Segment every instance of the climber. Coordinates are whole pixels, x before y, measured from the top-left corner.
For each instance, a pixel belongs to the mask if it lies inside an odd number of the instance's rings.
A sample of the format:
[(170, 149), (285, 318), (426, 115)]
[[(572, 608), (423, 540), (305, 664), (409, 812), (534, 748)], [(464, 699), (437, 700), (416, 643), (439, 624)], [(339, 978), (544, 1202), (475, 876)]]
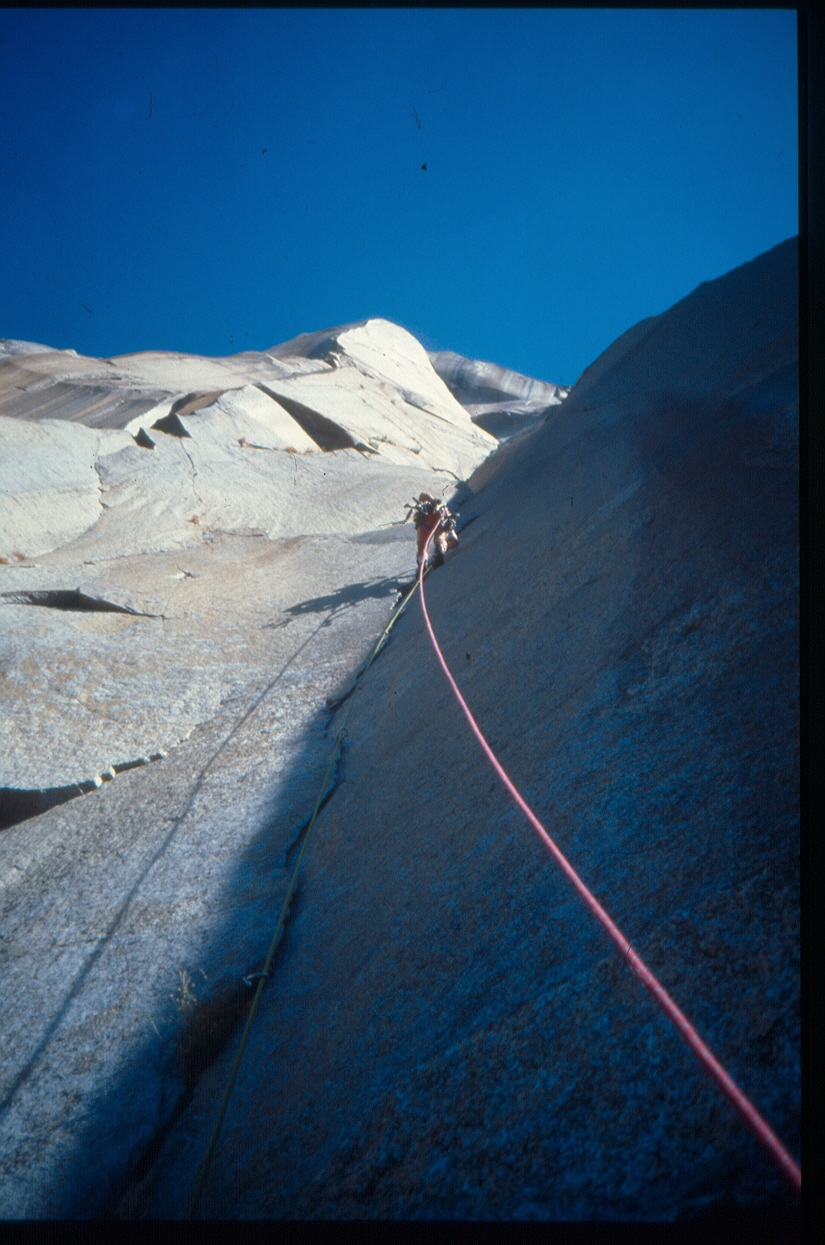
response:
[(430, 533), (435, 532), (429, 546), (434, 552), (432, 568), (443, 566), (446, 551), (455, 547), (459, 544), (456, 532), (456, 518), (450, 511), (448, 507), (427, 493), (421, 493), (409, 509), (407, 519), (411, 515), (418, 534), (417, 549), (417, 566), (421, 564)]

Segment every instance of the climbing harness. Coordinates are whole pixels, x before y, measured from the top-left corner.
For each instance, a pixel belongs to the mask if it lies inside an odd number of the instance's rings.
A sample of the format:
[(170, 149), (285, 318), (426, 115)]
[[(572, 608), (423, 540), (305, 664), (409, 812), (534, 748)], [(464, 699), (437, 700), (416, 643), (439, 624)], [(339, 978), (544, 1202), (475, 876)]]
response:
[(432, 570), (444, 565), (446, 550), (455, 548), (459, 543), (456, 531), (456, 515), (452, 514), (447, 505), (427, 493), (421, 493), (408, 512), (407, 518), (412, 517), (417, 534), (417, 562), (428, 562), (428, 552), (430, 541), (434, 540), (435, 555), (432, 564)]
[(549, 850), (565, 874), (625, 957), (633, 971), (673, 1023), (693, 1052), (737, 1110), (747, 1126), (770, 1154), (796, 1190), (801, 1189), (801, 1171), (793, 1158), (752, 1103), (739, 1088), (628, 941), (585, 885), (511, 781), (479, 728), (454, 679), (439, 646), (427, 610), (423, 585), (422, 560), (418, 580), (421, 606), (427, 630), (439, 662), (454, 694), (485, 755), (510, 795)]
[(203, 1191), (231, 1096), (265, 983), (270, 978), (272, 965), (283, 932), (308, 842), (317, 817), (324, 802), (335, 763), (346, 733), (347, 725), (363, 678), (383, 647), (393, 627), (420, 585), (420, 575), (402, 599), (380, 636), (366, 664), (356, 678), (347, 712), (335, 739), (333, 749), (299, 853), (262, 971), (248, 974), (243, 980), (249, 987), (256, 980), (256, 988), (246, 1023), (204, 1159), (201, 1165), (195, 1189), (188, 1207), (187, 1218), (193, 1220)]

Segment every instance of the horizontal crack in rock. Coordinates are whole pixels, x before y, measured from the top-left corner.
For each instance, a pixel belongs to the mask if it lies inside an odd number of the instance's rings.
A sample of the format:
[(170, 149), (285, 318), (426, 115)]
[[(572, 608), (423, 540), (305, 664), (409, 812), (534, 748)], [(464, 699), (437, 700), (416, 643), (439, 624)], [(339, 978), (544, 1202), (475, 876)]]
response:
[(113, 765), (94, 778), (56, 787), (32, 789), (23, 789), (11, 787), (0, 788), (0, 830), (6, 829), (45, 812), (54, 807), (97, 789), (106, 782), (112, 781), (117, 774), (139, 767), (163, 758), (167, 753), (157, 752), (149, 756)]
[(7, 592), (0, 594), (0, 599), (10, 603), (37, 606), (61, 610), (87, 612), (115, 612), (138, 617), (163, 618), (163, 615), (143, 612), (98, 598), (88, 596), (78, 589), (73, 590), (45, 590), (25, 592)]

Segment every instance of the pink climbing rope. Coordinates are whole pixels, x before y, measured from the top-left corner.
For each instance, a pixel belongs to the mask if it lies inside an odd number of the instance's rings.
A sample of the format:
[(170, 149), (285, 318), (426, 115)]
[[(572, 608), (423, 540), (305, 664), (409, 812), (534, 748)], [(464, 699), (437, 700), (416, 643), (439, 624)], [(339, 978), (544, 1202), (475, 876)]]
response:
[(430, 533), (419, 567), (419, 585), (421, 605), (427, 630), (439, 662), (458, 702), (485, 755), (509, 793), (582, 898), (626, 958), (631, 968), (670, 1019), (695, 1054), (739, 1113), (747, 1126), (770, 1154), (796, 1190), (801, 1189), (801, 1170), (785, 1147), (747, 1097), (739, 1088), (628, 941), (580, 878), (521, 795), (501, 765), (481, 731), (463, 697), (441, 651), (427, 611), (423, 583), (423, 574), (430, 542), (434, 533)]

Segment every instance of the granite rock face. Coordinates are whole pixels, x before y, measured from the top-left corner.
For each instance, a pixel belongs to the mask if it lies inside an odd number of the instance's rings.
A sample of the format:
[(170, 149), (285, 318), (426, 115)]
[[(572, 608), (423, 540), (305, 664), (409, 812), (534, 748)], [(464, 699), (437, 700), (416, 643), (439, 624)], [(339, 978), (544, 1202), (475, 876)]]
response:
[[(0, 786), (15, 809), (21, 792), (59, 792), (176, 746), (257, 668), (250, 655), (260, 626), (322, 587), (312, 575), (276, 587), (265, 574), (245, 583), (241, 600), (234, 563), (254, 564), (264, 549), (309, 537), (347, 539), (388, 527), (404, 515), (403, 504), (414, 492), (450, 492), (497, 444), (476, 426), (435, 374), (421, 345), (402, 329), (379, 319), (338, 334), (337, 363), (282, 353), (207, 359), (152, 353), (109, 360), (80, 359), (73, 353), (8, 343), (0, 364), (0, 610), (2, 614), (3, 716), (0, 720)], [(133, 609), (132, 617), (67, 608), (27, 608), (67, 589)], [(389, 574), (415, 561), (395, 544)]]
[(429, 357), (433, 367), (452, 393), (471, 415), (473, 422), (503, 441), (520, 432), (537, 426), (555, 406), (560, 405), (570, 393), (570, 387), (543, 382), (489, 362), (469, 359), (451, 351), (429, 352)]
[[(253, 963), (291, 852), (327, 763), (327, 702), (343, 695), (415, 568), (414, 531), (404, 520), (404, 503), (422, 490), (448, 495), (497, 444), (476, 426), (434, 373), (421, 346), (394, 324), (373, 320), (342, 333), (334, 363), (289, 352), (205, 359), (156, 352), (101, 361), (26, 343), (6, 342), (0, 355), (0, 892), (5, 1043), (0, 1058), (0, 1215), (9, 1217), (97, 1213), (186, 1094), (204, 1053), (180, 1061), (180, 1035), (195, 999), (223, 1008), (220, 1033), (249, 999), (241, 979)], [(265, 825), (274, 833), (262, 891), (256, 881), (244, 899), (229, 894), (236, 864)], [(259, 920), (239, 931), (228, 957), (200, 956), (217, 914), (236, 906), (245, 927), (259, 889)], [(112, 1092), (119, 1103), (90, 1141), (82, 1176), (67, 1176), (82, 1135)]]
[[(427, 582), (428, 605), (449, 662), (500, 759), (584, 879), (785, 1142), (799, 1155), (796, 240), (792, 240), (695, 293), (610, 348), (546, 422), (486, 457), (460, 492), (461, 546)], [(451, 697), (412, 602), (364, 681), (223, 1128), (199, 1213), (218, 1218), (671, 1219), (726, 1200), (760, 1206), (783, 1193), (782, 1179), (617, 954), (496, 782)], [(115, 654), (154, 648), (158, 703), (140, 702), (146, 724), (189, 714), (194, 726), (168, 754), (0, 835), (7, 1042), (2, 1059), (0, 1202), (4, 1216), (172, 1218), (185, 1214), (231, 1066), (249, 996), (240, 978), (261, 965), (342, 714), (341, 702), (413, 563), (409, 527), (280, 533), (281, 513), (258, 520), (260, 535), (212, 526), (210, 539), (176, 542), (190, 516), (176, 510), (183, 450), (193, 451), (198, 423), (171, 398), (184, 433), (144, 430), (156, 445), (103, 455), (106, 485), (120, 501), (66, 549), (91, 549), (83, 595), (143, 611), (66, 610), (80, 646), (108, 645), (100, 679)], [(369, 334), (354, 325), (285, 344), (311, 367), (355, 338), (352, 365), (379, 372)], [(123, 454), (156, 460), (169, 483), (155, 523), (172, 534), (160, 549)], [(359, 471), (354, 496), (382, 463), (357, 448), (295, 456), (273, 449), (253, 452), (298, 463), (342, 463), (334, 487), (347, 497), (345, 464)], [(8, 562), (13, 592), (62, 587), (55, 550), (35, 570)], [(203, 514), (217, 516), (225, 457), (202, 439)], [(93, 562), (92, 531), (128, 545), (130, 505), (148, 544), (124, 558)], [(402, 500), (435, 471), (385, 462)], [(56, 618), (34, 602), (3, 607), (14, 618)], [(214, 699), (194, 713), (186, 676)], [(28, 678), (59, 638), (44, 632)], [(326, 486), (314, 476), (300, 505), (306, 511)], [(339, 425), (369, 444), (355, 417)], [(254, 418), (221, 407), (220, 420)]]

